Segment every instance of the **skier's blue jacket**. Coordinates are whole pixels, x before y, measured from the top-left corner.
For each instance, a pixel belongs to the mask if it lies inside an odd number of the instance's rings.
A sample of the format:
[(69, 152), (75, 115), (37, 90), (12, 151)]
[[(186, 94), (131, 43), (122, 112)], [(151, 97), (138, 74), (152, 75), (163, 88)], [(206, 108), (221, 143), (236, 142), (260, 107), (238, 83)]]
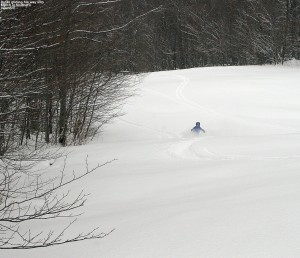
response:
[(191, 130), (193, 133), (197, 133), (197, 134), (201, 132), (199, 131), (203, 131), (205, 134), (205, 131), (202, 127), (201, 129), (200, 122), (196, 122), (196, 126), (191, 129)]

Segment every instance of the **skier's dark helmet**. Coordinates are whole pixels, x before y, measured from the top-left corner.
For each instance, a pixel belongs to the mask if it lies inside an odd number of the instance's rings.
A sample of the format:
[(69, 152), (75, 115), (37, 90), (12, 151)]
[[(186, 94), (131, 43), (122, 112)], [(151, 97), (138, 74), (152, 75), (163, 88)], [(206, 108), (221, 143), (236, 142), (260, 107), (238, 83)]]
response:
[(200, 122), (196, 122), (196, 126), (200, 126)]

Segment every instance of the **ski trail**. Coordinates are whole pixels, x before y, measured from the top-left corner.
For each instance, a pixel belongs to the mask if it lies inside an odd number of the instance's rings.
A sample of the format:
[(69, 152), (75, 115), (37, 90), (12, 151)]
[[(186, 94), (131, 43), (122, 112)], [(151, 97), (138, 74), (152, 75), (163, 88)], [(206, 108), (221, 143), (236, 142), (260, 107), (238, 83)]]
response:
[(201, 160), (224, 161), (249, 161), (249, 160), (253, 161), (274, 160), (298, 160), (300, 157), (299, 155), (273, 155), (269, 156), (264, 154), (251, 155), (234, 153), (228, 154), (217, 153), (204, 146), (199, 146), (199, 141), (193, 139), (191, 140), (185, 140), (172, 144), (168, 147), (167, 152), (170, 157), (183, 159), (190, 160)]
[[(227, 161), (234, 160), (251, 160), (255, 161), (264, 160), (281, 160), (298, 159), (300, 155), (280, 155), (276, 156), (260, 155), (251, 155), (234, 153), (230, 154), (222, 153), (218, 153), (206, 147), (205, 144), (197, 145), (199, 141), (195, 139), (187, 139), (171, 145), (168, 150), (168, 155), (178, 157), (184, 159), (198, 159), (221, 160)], [(192, 101), (185, 97), (184, 91), (188, 86), (190, 82), (189, 78), (185, 76), (181, 75), (176, 75), (180, 82), (176, 89), (175, 93), (176, 99), (185, 105), (198, 110), (220, 118), (229, 120), (241, 123), (244, 123), (252, 125), (254, 123), (249, 120), (235, 117), (223, 114), (198, 104)], [(282, 128), (280, 126), (263, 122), (255, 122), (255, 124), (268, 125), (273, 127)]]
[(182, 81), (176, 89), (176, 98), (180, 100), (185, 101), (185, 96), (184, 98), (183, 92), (184, 88), (188, 85), (190, 81), (186, 76), (182, 76), (178, 75), (177, 77)]
[(195, 102), (188, 99), (184, 96), (183, 92), (185, 88), (189, 84), (190, 80), (188, 77), (181, 75), (176, 75), (176, 76), (181, 82), (177, 88), (176, 89), (176, 98), (181, 101), (181, 102), (187, 106), (197, 109), (201, 111), (215, 115), (224, 117), (225, 115), (203, 106), (196, 103)]
[(264, 122), (258, 121), (249, 121), (248, 119), (244, 119), (239, 117), (232, 116), (221, 113), (207, 107), (202, 106), (195, 102), (190, 100), (184, 96), (183, 92), (188, 85), (190, 81), (191, 80), (187, 77), (182, 75), (176, 75), (176, 76), (181, 82), (177, 88), (175, 93), (177, 100), (178, 100), (183, 104), (190, 107), (206, 113), (212, 115), (216, 116), (220, 118), (233, 121), (238, 122), (249, 125), (258, 124), (265, 126), (270, 126), (274, 128), (282, 129), (286, 129), (286, 127), (284, 126), (275, 125), (271, 123)]
[(175, 98), (168, 95), (157, 90), (152, 89), (148, 88), (144, 88), (144, 90), (161, 96), (167, 99), (186, 106), (190, 108), (197, 109), (203, 112), (203, 111), (207, 113), (224, 117), (225, 115), (222, 114), (206, 107), (200, 105), (186, 98), (183, 93), (184, 90), (188, 85), (190, 81), (186, 76), (181, 75), (177, 75), (174, 77), (179, 78), (180, 82), (181, 81), (177, 87), (176, 86), (175, 94)]

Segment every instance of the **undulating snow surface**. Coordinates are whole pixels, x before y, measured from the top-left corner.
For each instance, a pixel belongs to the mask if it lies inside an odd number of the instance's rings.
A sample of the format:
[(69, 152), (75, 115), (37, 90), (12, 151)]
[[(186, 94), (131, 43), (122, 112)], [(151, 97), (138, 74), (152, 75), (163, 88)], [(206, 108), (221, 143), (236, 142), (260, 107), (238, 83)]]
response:
[[(300, 257), (300, 67), (291, 62), (288, 66), (264, 66), (204, 68), (154, 73), (147, 75), (139, 86), (139, 94), (130, 100), (124, 109), (127, 114), (106, 127), (104, 133), (92, 142), (84, 146), (72, 147), (67, 162), (67, 171), (84, 169), (86, 155), (91, 166), (116, 158), (114, 162), (100, 169), (78, 183), (73, 184), (73, 191), (78, 192), (82, 189), (91, 194), (84, 209), (85, 213), (69, 232), (87, 231), (97, 225), (105, 232), (116, 229), (106, 238), (41, 249), (18, 251), (1, 251), (0, 258), (48, 258), (52, 257), (73, 258), (166, 258), (271, 257)], [(191, 136), (190, 131), (197, 120), (207, 132), (197, 137)], [(58, 219), (52, 222), (44, 221), (47, 228), (60, 228), (67, 224), (66, 220)], [(49, 170), (60, 169), (64, 160), (57, 160), (51, 168), (46, 161), (43, 166)]]

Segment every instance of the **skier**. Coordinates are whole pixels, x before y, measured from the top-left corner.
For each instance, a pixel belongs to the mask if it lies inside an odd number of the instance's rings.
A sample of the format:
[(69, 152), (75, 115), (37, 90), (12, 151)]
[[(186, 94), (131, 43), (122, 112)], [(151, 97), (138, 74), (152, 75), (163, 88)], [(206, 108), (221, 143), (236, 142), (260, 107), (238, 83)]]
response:
[(196, 126), (195, 127), (191, 129), (191, 133), (192, 132), (196, 134), (199, 134), (201, 130), (202, 131), (205, 133), (205, 130), (204, 129), (200, 127), (200, 122), (196, 122)]

